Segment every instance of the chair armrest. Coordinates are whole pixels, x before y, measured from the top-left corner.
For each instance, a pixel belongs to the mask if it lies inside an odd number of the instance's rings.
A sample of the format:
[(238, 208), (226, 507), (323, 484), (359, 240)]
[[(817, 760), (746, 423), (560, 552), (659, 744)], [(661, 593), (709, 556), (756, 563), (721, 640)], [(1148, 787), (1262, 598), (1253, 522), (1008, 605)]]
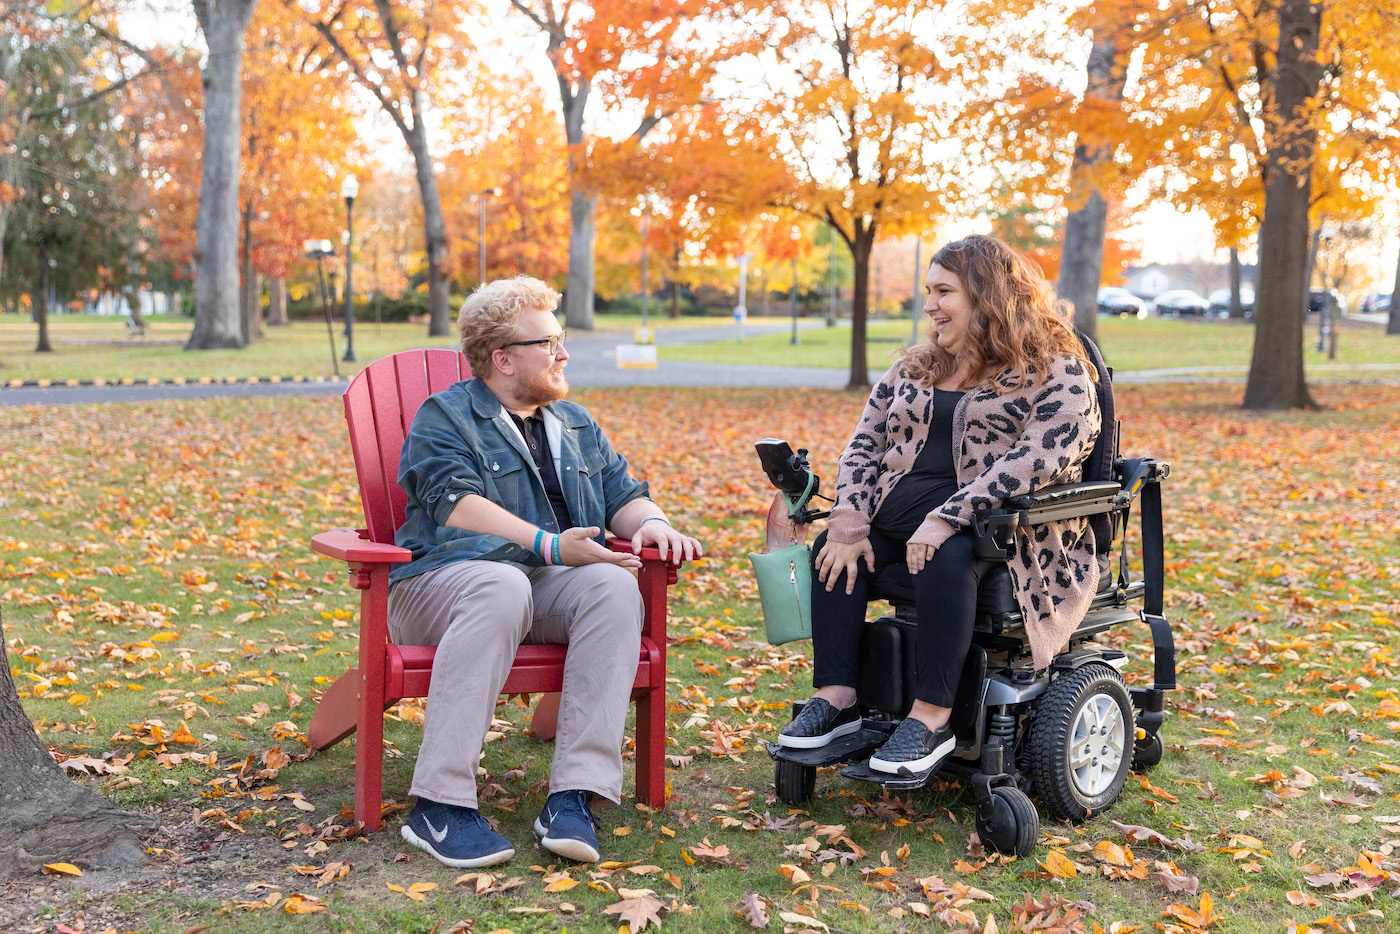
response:
[[(607, 545), (613, 552), (629, 554), (633, 554), (631, 540), (609, 537), (606, 541)], [(659, 549), (653, 545), (643, 546), (639, 557), (644, 561), (662, 561)], [(681, 564), (681, 560), (668, 560), (665, 562), (673, 567)]]
[(366, 538), (363, 530), (336, 528), (317, 534), (311, 540), (312, 548), (320, 554), (352, 563), (398, 563), (410, 561), (412, 556), (410, 550), (394, 545), (376, 542)]

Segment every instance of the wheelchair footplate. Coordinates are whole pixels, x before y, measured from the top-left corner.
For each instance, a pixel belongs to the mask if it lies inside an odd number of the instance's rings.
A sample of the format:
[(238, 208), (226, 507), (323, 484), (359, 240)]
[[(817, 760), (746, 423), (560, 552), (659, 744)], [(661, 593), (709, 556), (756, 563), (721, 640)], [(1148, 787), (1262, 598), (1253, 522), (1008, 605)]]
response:
[(906, 770), (900, 774), (874, 770), (867, 761), (861, 761), (847, 766), (841, 770), (842, 775), (853, 780), (874, 783), (888, 789), (897, 790), (910, 790), (922, 788), (938, 773), (938, 768), (930, 768), (917, 773), (911, 773)]
[(824, 746), (810, 749), (802, 749), (787, 747), (774, 742), (767, 743), (767, 751), (772, 759), (792, 762), (799, 765), (818, 768), (866, 759), (889, 739), (891, 730), (866, 727), (856, 732), (839, 738)]

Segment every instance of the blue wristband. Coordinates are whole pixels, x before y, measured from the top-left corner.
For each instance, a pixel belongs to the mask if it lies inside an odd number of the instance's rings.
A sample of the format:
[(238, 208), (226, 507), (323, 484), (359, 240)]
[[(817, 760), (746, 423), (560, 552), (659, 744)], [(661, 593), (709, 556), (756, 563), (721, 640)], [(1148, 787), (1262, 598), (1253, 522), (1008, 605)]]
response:
[(544, 554), (541, 550), (541, 543), (545, 533), (542, 529), (537, 531), (534, 543), (533, 549), (536, 554), (543, 558)]
[(555, 565), (562, 565), (562, 562), (560, 554), (560, 540), (561, 536), (556, 535), (553, 537), (552, 550), (552, 563)]
[(638, 528), (645, 525), (646, 522), (654, 520), (661, 521), (669, 526), (671, 525), (667, 519), (663, 516), (650, 516), (640, 522)]

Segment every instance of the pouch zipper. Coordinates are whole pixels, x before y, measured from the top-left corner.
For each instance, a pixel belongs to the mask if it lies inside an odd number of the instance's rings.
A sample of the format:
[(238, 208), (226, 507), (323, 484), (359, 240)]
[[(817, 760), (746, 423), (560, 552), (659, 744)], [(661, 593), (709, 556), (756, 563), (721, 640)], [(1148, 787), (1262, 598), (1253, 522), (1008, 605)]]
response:
[(800, 630), (803, 633), (808, 633), (810, 629), (806, 618), (802, 611), (802, 596), (798, 588), (798, 584), (795, 571), (796, 565), (795, 559), (790, 559), (790, 582), (793, 588), (795, 598), (797, 602)]

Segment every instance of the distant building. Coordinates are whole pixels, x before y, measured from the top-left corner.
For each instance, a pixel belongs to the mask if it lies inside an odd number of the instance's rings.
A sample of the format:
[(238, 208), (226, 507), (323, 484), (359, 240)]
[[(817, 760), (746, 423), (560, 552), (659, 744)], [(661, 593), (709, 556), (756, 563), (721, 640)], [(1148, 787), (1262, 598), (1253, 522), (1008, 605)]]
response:
[[(1201, 261), (1193, 263), (1180, 263), (1170, 264), (1154, 263), (1129, 268), (1121, 278), (1121, 286), (1138, 296), (1149, 300), (1169, 290), (1188, 289), (1204, 296), (1217, 289), (1229, 287), (1229, 265)], [(1257, 266), (1241, 264), (1241, 285), (1253, 288), (1257, 280)]]

